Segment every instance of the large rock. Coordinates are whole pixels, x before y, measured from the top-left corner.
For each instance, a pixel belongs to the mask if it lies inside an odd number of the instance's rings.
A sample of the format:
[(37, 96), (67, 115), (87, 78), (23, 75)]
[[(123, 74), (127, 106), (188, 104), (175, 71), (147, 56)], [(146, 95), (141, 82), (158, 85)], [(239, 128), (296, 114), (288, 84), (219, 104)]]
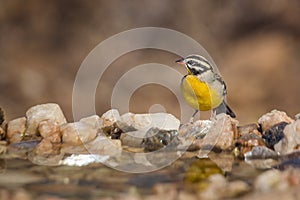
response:
[(270, 128), (274, 125), (279, 123), (282, 122), (290, 123), (294, 121), (294, 120), (287, 116), (288, 115), (284, 112), (276, 110), (272, 110), (272, 111), (268, 113), (263, 115), (263, 116), (259, 118), (258, 122), (261, 126), (262, 131), (265, 131)]
[(45, 121), (51, 121), (57, 125), (61, 125), (66, 123), (66, 120), (64, 115), (61, 109), (58, 104), (50, 103), (46, 103), (48, 104), (43, 104), (34, 106), (29, 109), (26, 113), (27, 123), (27, 127), (26, 134), (29, 135), (34, 135), (36, 134), (38, 130), (37, 131), (40, 122)]
[(7, 133), (7, 137), (9, 142), (12, 143), (20, 142), (22, 139), (26, 129), (26, 119), (25, 117), (21, 117), (8, 122)]
[[(213, 148), (214, 147), (223, 150), (227, 150), (233, 148), (235, 135), (237, 134), (237, 129), (238, 121), (232, 118), (224, 113), (220, 113), (222, 114), (217, 115), (213, 125), (206, 136), (203, 138), (203, 142), (201, 144), (201, 148), (202, 146), (205, 150), (207, 147), (209, 151), (209, 147)], [(203, 150), (202, 152), (201, 149), (198, 156), (200, 157), (205, 156), (206, 152)]]
[(135, 130), (133, 129), (138, 130), (145, 131), (145, 132), (151, 128), (158, 128), (161, 130), (178, 130), (180, 125), (180, 121), (177, 118), (170, 114), (164, 113), (160, 113), (140, 114), (127, 113), (123, 115), (122, 115), (120, 120), (117, 122), (120, 129), (121, 129), (125, 132)]
[(282, 154), (286, 154), (300, 149), (300, 120), (298, 119), (290, 124), (286, 125), (283, 131), (284, 136), (283, 139), (276, 144), (274, 146), (275, 151), (276, 151)]

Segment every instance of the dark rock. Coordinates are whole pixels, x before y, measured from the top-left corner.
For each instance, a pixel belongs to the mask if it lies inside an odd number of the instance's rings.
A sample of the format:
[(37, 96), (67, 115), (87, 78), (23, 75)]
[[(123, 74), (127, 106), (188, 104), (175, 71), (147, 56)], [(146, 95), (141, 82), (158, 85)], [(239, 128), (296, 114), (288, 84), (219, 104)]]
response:
[(163, 148), (163, 147), (168, 145), (174, 140), (175, 144), (177, 144), (179, 142), (177, 137), (178, 133), (178, 131), (176, 130), (171, 130), (169, 131), (165, 130), (161, 130), (157, 128), (152, 128), (148, 130), (146, 134), (146, 138), (144, 138), (142, 142), (142, 146), (144, 147), (145, 151), (154, 151)]
[(263, 133), (262, 138), (264, 141), (267, 147), (274, 149), (274, 145), (278, 143), (284, 136), (284, 135), (283, 131), (285, 127), (288, 123), (286, 122), (281, 122), (279, 123), (274, 125), (268, 129)]

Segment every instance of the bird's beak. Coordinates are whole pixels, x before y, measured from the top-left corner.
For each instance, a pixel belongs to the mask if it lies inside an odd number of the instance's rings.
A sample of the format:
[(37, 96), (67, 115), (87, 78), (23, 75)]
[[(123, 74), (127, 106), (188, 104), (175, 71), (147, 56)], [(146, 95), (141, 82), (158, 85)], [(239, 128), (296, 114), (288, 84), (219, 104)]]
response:
[(184, 59), (185, 58), (180, 58), (180, 59), (175, 61), (176, 63), (181, 64), (185, 64)]

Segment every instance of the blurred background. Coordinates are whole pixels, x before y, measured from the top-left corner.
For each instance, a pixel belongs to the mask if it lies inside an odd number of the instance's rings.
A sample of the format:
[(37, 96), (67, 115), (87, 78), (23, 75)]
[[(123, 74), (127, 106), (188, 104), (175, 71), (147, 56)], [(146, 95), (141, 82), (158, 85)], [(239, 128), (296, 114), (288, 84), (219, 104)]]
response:
[[(267, 0), (255, 1), (204, 1), (192, 0), (188, 1), (166, 0), (162, 1), (158, 0), (148, 1), (144, 0), (80, 1), (55, 0), (51, 1), (43, 0), (0, 0), (0, 106), (4, 109), (9, 120), (25, 115), (26, 110), (33, 105), (49, 102), (56, 102), (61, 106), (68, 120), (72, 121), (72, 90), (75, 77), (81, 63), (91, 50), (102, 41), (117, 33), (134, 28), (151, 26), (167, 28), (182, 32), (199, 42), (209, 53), (215, 62), (227, 85), (228, 91), (228, 103), (236, 113), (241, 123), (255, 122), (263, 114), (273, 109), (285, 110), (292, 117), (300, 111), (300, 80), (299, 76), (300, 72), (300, 1), (296, 0), (284, 1), (271, 1)], [(179, 57), (170, 53), (156, 50), (141, 50), (132, 52), (121, 57), (114, 62), (105, 73), (98, 87), (96, 100), (97, 110), (99, 116), (110, 108), (110, 98), (114, 85), (121, 75), (131, 68), (137, 65), (152, 62), (162, 63), (173, 67), (184, 75), (185, 70), (173, 62)], [(135, 92), (130, 101), (130, 111), (142, 113), (147, 112), (152, 105), (158, 103), (164, 105), (166, 111), (178, 115), (178, 102), (173, 94), (166, 88), (155, 85), (148, 85), (140, 88)], [(180, 80), (174, 80), (174, 84), (179, 84)]]

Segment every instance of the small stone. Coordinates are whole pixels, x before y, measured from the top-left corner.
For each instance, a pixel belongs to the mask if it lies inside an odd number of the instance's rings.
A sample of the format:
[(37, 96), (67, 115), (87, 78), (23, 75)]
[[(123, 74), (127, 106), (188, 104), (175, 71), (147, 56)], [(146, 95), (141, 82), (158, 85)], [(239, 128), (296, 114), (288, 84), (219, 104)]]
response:
[(117, 109), (112, 109), (104, 113), (101, 117), (101, 127), (111, 126), (116, 122), (120, 120), (120, 115)]
[[(172, 115), (167, 113), (160, 113), (140, 114), (127, 113), (123, 115), (122, 114), (120, 121), (121, 122), (127, 124), (127, 126), (132, 127), (137, 130), (142, 130), (146, 131), (150, 129), (151, 128), (158, 128), (162, 130), (178, 130), (180, 125), (180, 121)], [(120, 127), (124, 132), (128, 132), (125, 129), (125, 131)]]
[(251, 188), (248, 184), (242, 181), (237, 180), (237, 181), (228, 182), (225, 178), (225, 177), (219, 174), (215, 174), (209, 177), (209, 182), (208, 186), (205, 190), (200, 193), (200, 199), (226, 199), (236, 197), (248, 192)]
[(278, 153), (285, 154), (290, 153), (294, 151), (300, 150), (300, 120), (296, 120), (290, 124), (286, 125), (283, 131), (284, 135), (283, 139), (276, 144), (274, 146), (275, 151), (280, 152)]
[(62, 139), (63, 143), (66, 143), (72, 145), (80, 145), (88, 142), (92, 140), (96, 137), (97, 133), (97, 129), (86, 123), (80, 122), (73, 122), (75, 123), (70, 123), (62, 125), (60, 128), (61, 133), (62, 135)]
[(263, 132), (270, 128), (274, 125), (279, 123), (282, 122), (290, 123), (294, 121), (294, 120), (287, 116), (288, 115), (284, 112), (276, 110), (272, 110), (272, 111), (266, 114), (259, 118), (258, 122), (260, 125)]
[(239, 137), (247, 134), (253, 133), (257, 133), (258, 126), (256, 125), (258, 124), (253, 123), (252, 124), (242, 125), (244, 126), (239, 126), (237, 127), (238, 133), (238, 135)]
[(26, 118), (24, 117), (20, 118), (18, 118), (8, 122), (7, 133), (7, 137), (9, 142), (12, 143), (16, 143), (21, 141), (24, 136), (26, 129)]
[(262, 138), (264, 141), (267, 147), (274, 149), (274, 145), (278, 143), (284, 136), (284, 135), (283, 131), (285, 127), (288, 123), (284, 122), (280, 122), (280, 123), (274, 125), (268, 129), (263, 133)]
[(144, 138), (143, 138), (142, 134), (145, 135), (145, 132), (141, 131), (132, 131), (134, 132), (129, 132), (121, 134), (120, 139), (123, 146), (133, 147), (137, 148), (141, 148), (142, 147), (142, 143)]
[(117, 123), (114, 123), (110, 126), (101, 127), (103, 128), (101, 129), (104, 134), (112, 139), (120, 139), (120, 137), (123, 132), (120, 128), (119, 128)]
[(252, 150), (253, 147), (260, 146), (265, 146), (264, 142), (263, 141), (260, 137), (253, 133), (249, 133), (251, 134), (245, 134), (238, 139), (235, 144), (236, 148), (238, 148), (239, 154), (237, 156), (241, 158), (243, 158), (245, 153), (246, 153)]
[(85, 118), (80, 119), (79, 122), (85, 123), (90, 125), (94, 128), (97, 129), (101, 127), (102, 126), (100, 117), (97, 115), (93, 115)]
[(38, 130), (37, 131), (40, 122), (47, 120), (57, 124), (57, 125), (61, 125), (66, 123), (66, 120), (64, 115), (61, 109), (58, 104), (50, 103), (46, 103), (48, 104), (43, 104), (34, 106), (29, 109), (26, 113), (27, 123), (27, 127), (26, 134), (29, 135), (34, 135), (36, 134)]
[(267, 192), (273, 190), (279, 183), (280, 182), (284, 180), (281, 180), (281, 174), (279, 170), (270, 170), (263, 173), (256, 178), (254, 182), (254, 186), (255, 190), (263, 192)]
[(35, 147), (34, 152), (36, 153), (34, 154), (41, 155), (50, 155), (54, 153), (53, 146), (53, 145), (50, 140), (44, 139)]
[(107, 155), (111, 157), (120, 157), (122, 153), (122, 149), (121, 142), (120, 140), (114, 140), (110, 139), (105, 136), (97, 136), (96, 139), (93, 140), (85, 144), (85, 148), (88, 152), (92, 154), (103, 155)]
[(61, 135), (59, 126), (54, 122), (52, 121), (47, 120), (39, 123), (38, 130), (40, 134), (43, 138), (48, 140), (53, 143), (60, 143), (61, 141)]

